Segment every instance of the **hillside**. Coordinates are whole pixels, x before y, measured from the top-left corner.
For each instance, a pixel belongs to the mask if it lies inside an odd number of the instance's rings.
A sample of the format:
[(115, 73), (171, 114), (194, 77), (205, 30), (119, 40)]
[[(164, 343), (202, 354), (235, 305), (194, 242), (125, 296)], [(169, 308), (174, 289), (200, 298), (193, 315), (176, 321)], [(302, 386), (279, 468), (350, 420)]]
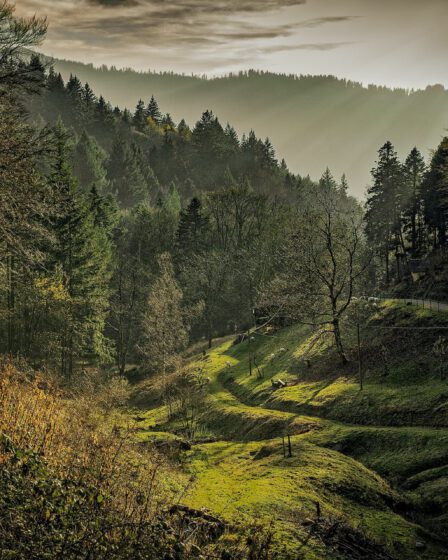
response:
[(67, 79), (71, 73), (77, 75), (82, 82), (88, 82), (98, 94), (102, 94), (114, 104), (133, 110), (140, 98), (147, 102), (153, 93), (164, 110), (169, 110), (176, 122), (184, 117), (190, 125), (194, 124), (206, 108), (212, 109), (222, 122), (231, 122), (240, 135), (253, 129), (259, 137), (270, 137), (279, 158), (285, 158), (292, 171), (318, 179), (328, 164), (336, 177), (347, 173), (351, 192), (361, 197), (365, 192), (378, 148), (387, 138), (396, 146), (401, 157), (405, 157), (416, 144), (425, 156), (439, 142), (448, 121), (448, 93), (440, 86), (429, 87), (424, 91), (409, 92), (373, 86), (366, 87), (332, 77), (306, 76), (299, 77), (250, 72), (222, 78), (205, 79), (168, 73), (137, 73), (133, 71), (99, 68), (75, 62), (57, 60), (54, 67)]
[[(222, 341), (204, 357), (193, 358), (189, 370), (205, 376), (206, 403), (201, 413), (196, 412), (196, 444), (185, 455), (184, 464), (195, 479), (183, 502), (193, 507), (206, 507), (233, 524), (255, 518), (272, 531), (273, 547), (283, 559), (362, 558), (381, 559), (446, 558), (447, 526), (446, 466), (448, 462), (448, 415), (446, 382), (432, 353), (433, 343), (448, 325), (448, 315), (390, 302), (372, 311), (362, 330), (362, 353), (364, 365), (364, 389), (359, 390), (354, 332), (348, 324), (345, 329), (347, 343), (350, 349), (350, 363), (345, 367), (337, 365), (334, 349), (325, 335), (318, 337), (303, 327), (293, 326), (285, 329), (254, 333), (252, 339), (235, 345), (232, 337)], [(172, 441), (186, 433), (181, 412), (167, 417), (167, 406), (158, 407), (154, 383), (150, 380), (134, 388), (135, 410), (129, 413), (137, 419), (135, 433), (138, 441)], [(257, 358), (258, 370), (249, 375), (249, 353)], [(291, 457), (281, 440), (289, 434), (291, 439)], [(392, 324), (402, 329), (398, 335), (386, 329)], [(286, 387), (274, 389), (272, 383), (280, 379)]]

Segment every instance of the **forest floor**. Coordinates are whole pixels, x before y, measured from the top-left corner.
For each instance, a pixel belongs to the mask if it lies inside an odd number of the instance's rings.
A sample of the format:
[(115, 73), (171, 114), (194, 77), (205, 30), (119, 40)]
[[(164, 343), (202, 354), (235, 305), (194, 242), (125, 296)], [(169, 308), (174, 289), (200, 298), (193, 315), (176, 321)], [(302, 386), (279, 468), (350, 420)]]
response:
[[(355, 329), (347, 325), (345, 341), (350, 364), (340, 365), (329, 334), (311, 332), (308, 327), (297, 326), (255, 334), (239, 344), (234, 344), (234, 337), (223, 340), (204, 356), (200, 353), (191, 359), (189, 367), (208, 377), (206, 407), (199, 420), (197, 443), (182, 454), (182, 467), (193, 479), (182, 500), (188, 506), (207, 509), (231, 523), (257, 523), (272, 530), (274, 545), (280, 557), (309, 560), (378, 558), (435, 560), (448, 557), (448, 383), (432, 350), (434, 343), (448, 325), (448, 314), (386, 301), (366, 320), (361, 333), (361, 351), (363, 366), (363, 387), (360, 391)], [(150, 402), (128, 412), (132, 416), (138, 415), (137, 440), (173, 441), (182, 437), (180, 423), (175, 419), (168, 420), (165, 407)], [(250, 376), (249, 359), (257, 364)], [(291, 457), (288, 448), (288, 435), (291, 443)]]

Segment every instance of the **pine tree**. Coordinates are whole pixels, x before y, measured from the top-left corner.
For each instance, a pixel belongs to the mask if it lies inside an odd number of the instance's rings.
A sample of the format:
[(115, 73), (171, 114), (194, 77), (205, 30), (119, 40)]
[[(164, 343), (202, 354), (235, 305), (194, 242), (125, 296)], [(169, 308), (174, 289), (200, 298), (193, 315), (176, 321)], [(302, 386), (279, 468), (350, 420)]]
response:
[(132, 121), (132, 115), (130, 111), (126, 108), (125, 108), (122, 113), (122, 121), (126, 124), (130, 124)]
[(93, 111), (94, 107), (98, 100), (95, 94), (91, 88), (88, 83), (86, 83), (82, 91), (81, 97), (85, 107), (88, 112)]
[(197, 122), (192, 134), (192, 142), (195, 153), (193, 159), (193, 163), (195, 170), (194, 180), (199, 184), (210, 187), (217, 186), (224, 173), (225, 168), (224, 159), (224, 148), (226, 144), (226, 137), (223, 129), (217, 117), (210, 111), (205, 111), (199, 121)]
[(62, 202), (58, 220), (55, 225), (57, 244), (54, 253), (55, 262), (62, 267), (64, 288), (68, 294), (67, 317), (64, 330), (60, 333), (61, 357), (61, 373), (69, 376), (73, 374), (77, 361), (83, 357), (103, 359), (107, 357), (108, 348), (104, 336), (105, 321), (108, 307), (111, 251), (109, 232), (96, 221), (96, 203), (92, 207), (92, 201), (79, 188), (73, 175), (70, 163), (71, 153), (67, 132), (59, 120), (55, 129), (56, 153), (51, 180), (60, 194)]
[(263, 156), (262, 165), (265, 169), (269, 170), (273, 170), (277, 167), (278, 163), (275, 157), (275, 151), (269, 138), (266, 139), (263, 145)]
[(97, 143), (94, 138), (90, 136), (84, 131), (81, 136), (76, 146), (74, 153), (74, 175), (78, 180), (79, 184), (86, 192), (90, 191), (93, 187), (100, 193), (104, 193), (108, 186), (105, 166), (107, 155)]
[(229, 166), (235, 163), (234, 158), (238, 154), (240, 147), (239, 141), (237, 133), (234, 129), (228, 122), (224, 131), (225, 138), (225, 142), (224, 146), (225, 150), (225, 156), (229, 161)]
[(54, 71), (54, 67), (50, 67), (49, 73), (47, 79), (47, 87), (52, 93), (56, 93), (63, 94), (65, 89), (65, 85), (61, 74)]
[(46, 79), (45, 72), (45, 68), (43, 64), (39, 55), (32, 53), (28, 66), (29, 75), (28, 79), (35, 87), (38, 92), (44, 84)]
[(66, 89), (68, 93), (80, 96), (82, 91), (82, 85), (80, 81), (76, 75), (70, 74), (70, 78), (67, 82)]
[(181, 262), (189, 258), (193, 254), (197, 254), (205, 249), (207, 241), (206, 236), (208, 220), (202, 210), (202, 202), (197, 198), (193, 198), (185, 210), (181, 211), (177, 235), (177, 261), (181, 266)]
[[(131, 147), (117, 136), (114, 142), (107, 167), (107, 178), (110, 183), (110, 188), (123, 208), (130, 208), (147, 199), (149, 197), (147, 180), (143, 174), (142, 169), (139, 150), (135, 147)], [(148, 171), (148, 180), (153, 178)]]
[(423, 249), (423, 231), (424, 227), (423, 220), (423, 204), (421, 188), (426, 166), (423, 157), (416, 147), (411, 151), (406, 160), (403, 167), (405, 200), (404, 201), (404, 228), (408, 233), (410, 238), (412, 255), (415, 256)]
[(348, 194), (348, 182), (346, 176), (346, 174), (344, 173), (341, 178), (341, 180), (339, 186), (339, 191), (343, 196), (347, 196)]
[(179, 135), (183, 140), (187, 140), (188, 142), (191, 138), (191, 134), (192, 135), (190, 127), (189, 127), (184, 119), (182, 119), (179, 123), (177, 129)]
[(159, 126), (162, 122), (162, 113), (161, 113), (157, 102), (154, 96), (155, 95), (152, 95), (147, 107), (145, 113), (144, 112), (146, 118), (150, 118)]
[(431, 160), (430, 165), (422, 186), (425, 206), (425, 219), (432, 233), (433, 246), (436, 248), (440, 246), (444, 247), (447, 243), (448, 230), (448, 137), (445, 137), (440, 144), (434, 154)]
[(84, 92), (83, 86), (77, 76), (71, 75), (65, 87), (65, 97), (62, 108), (62, 113), (64, 116), (64, 120), (69, 126), (74, 126), (85, 123), (89, 118), (86, 112), (83, 98)]
[(327, 167), (319, 182), (319, 184), (325, 191), (329, 191), (336, 192), (338, 189), (337, 184), (329, 168)]
[(390, 250), (395, 249), (396, 254), (400, 243), (401, 229), (401, 217), (400, 194), (402, 190), (402, 178), (401, 167), (397, 155), (391, 142), (386, 142), (379, 151), (377, 165), (372, 171), (373, 184), (368, 190), (365, 219), (366, 223), (366, 231), (369, 241), (384, 261), (386, 284), (390, 284)]
[(139, 132), (144, 132), (147, 128), (148, 123), (147, 122), (147, 117), (145, 109), (144, 102), (140, 99), (137, 104), (133, 117), (132, 123)]
[[(95, 106), (94, 115), (95, 125), (100, 127), (99, 133), (104, 132), (106, 129), (109, 133), (113, 131), (113, 126), (114, 122), (113, 111), (110, 103), (106, 102), (105, 98), (101, 95), (98, 100)], [(98, 135), (98, 130), (96, 132)]]

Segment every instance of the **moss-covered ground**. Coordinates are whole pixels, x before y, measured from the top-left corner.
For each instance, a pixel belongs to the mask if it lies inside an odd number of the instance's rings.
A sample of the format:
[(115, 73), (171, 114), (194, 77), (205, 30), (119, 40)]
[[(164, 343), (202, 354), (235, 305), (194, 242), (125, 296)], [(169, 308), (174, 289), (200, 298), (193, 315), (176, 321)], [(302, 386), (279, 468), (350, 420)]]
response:
[[(350, 554), (336, 550), (320, 535), (309, 535), (310, 519), (315, 521), (318, 508), (323, 518), (346, 523), (380, 546), (393, 558), (447, 559), (448, 509), (448, 382), (431, 348), (448, 324), (448, 314), (402, 306), (390, 301), (382, 306), (363, 323), (361, 331), (363, 390), (360, 390), (355, 329), (349, 326), (344, 329), (349, 365), (341, 366), (328, 334), (311, 332), (308, 327), (294, 326), (276, 331), (256, 333), (238, 345), (226, 339), (204, 357), (191, 362), (192, 369), (201, 365), (209, 379), (207, 387), (207, 413), (203, 420), (203, 432), (218, 441), (193, 446), (185, 455), (184, 467), (194, 480), (184, 498), (185, 503), (196, 508), (205, 507), (233, 523), (257, 520), (266, 525), (273, 523), (276, 546), (281, 558), (350, 558)], [(178, 430), (175, 423), (167, 421), (164, 408), (154, 407), (147, 411), (140, 411), (138, 440), (169, 437)], [(284, 457), (282, 437), (291, 436), (292, 457)], [(280, 380), (286, 386), (279, 388), (272, 385)]]

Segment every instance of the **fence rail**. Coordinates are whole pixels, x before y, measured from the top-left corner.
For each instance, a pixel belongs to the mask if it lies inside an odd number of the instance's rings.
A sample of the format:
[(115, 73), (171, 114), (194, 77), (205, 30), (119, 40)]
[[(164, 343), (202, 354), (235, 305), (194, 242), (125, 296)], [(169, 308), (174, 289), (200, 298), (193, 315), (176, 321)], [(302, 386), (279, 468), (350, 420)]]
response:
[(448, 312), (448, 303), (446, 302), (423, 298), (415, 298), (411, 297), (407, 298), (399, 298), (392, 296), (379, 295), (377, 296), (361, 296), (360, 300), (361, 299), (371, 301), (373, 302), (378, 301), (386, 301), (401, 302), (405, 305), (415, 305), (415, 306), (436, 311), (444, 311)]
[(415, 306), (437, 311), (448, 311), (448, 305), (447, 303), (429, 299), (409, 298), (380, 298), (383, 299), (391, 299), (394, 301), (402, 302), (406, 305), (415, 305)]

